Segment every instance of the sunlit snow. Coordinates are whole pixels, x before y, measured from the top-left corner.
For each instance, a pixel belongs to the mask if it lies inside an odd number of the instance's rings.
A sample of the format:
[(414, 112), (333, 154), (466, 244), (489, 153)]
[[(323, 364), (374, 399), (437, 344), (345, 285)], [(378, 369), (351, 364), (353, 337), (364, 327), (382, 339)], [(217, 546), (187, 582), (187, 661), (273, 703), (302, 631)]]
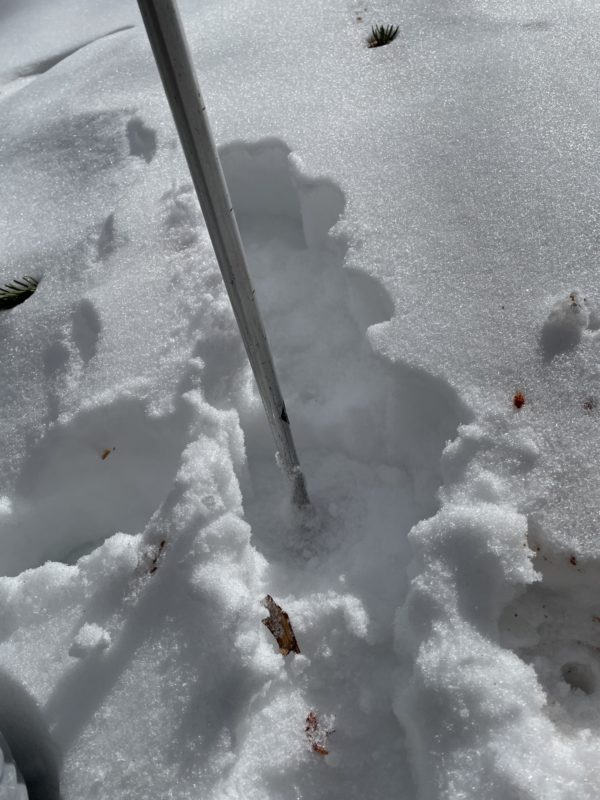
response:
[[(210, 116), (313, 505), (310, 514), (294, 511), (134, 0), (7, 0), (0, 5), (0, 286), (27, 275), (41, 281), (29, 300), (0, 314), (0, 723), (34, 800), (596, 800), (600, 787), (600, 417), (599, 158), (600, 5), (592, 0), (380, 0), (375, 6), (346, 0), (181, 2), (182, 16)], [(263, 623), (267, 594), (288, 614), (301, 652), (283, 656)], [(397, 39), (383, 48), (366, 47), (374, 24), (399, 25)]]

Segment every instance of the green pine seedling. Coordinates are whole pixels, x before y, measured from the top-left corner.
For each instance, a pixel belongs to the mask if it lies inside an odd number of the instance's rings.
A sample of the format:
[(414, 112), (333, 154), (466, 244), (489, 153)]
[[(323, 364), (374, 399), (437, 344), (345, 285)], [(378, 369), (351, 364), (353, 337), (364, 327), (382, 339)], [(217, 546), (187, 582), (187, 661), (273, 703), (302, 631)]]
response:
[(368, 46), (371, 48), (383, 46), (388, 44), (396, 38), (399, 30), (399, 26), (388, 25), (390, 26), (379, 25), (381, 26), (373, 26), (368, 40)]
[(30, 297), (34, 293), (38, 286), (39, 281), (31, 276), (24, 276), (20, 279), (16, 279), (11, 282), (0, 286), (0, 311), (9, 310), (22, 303)]

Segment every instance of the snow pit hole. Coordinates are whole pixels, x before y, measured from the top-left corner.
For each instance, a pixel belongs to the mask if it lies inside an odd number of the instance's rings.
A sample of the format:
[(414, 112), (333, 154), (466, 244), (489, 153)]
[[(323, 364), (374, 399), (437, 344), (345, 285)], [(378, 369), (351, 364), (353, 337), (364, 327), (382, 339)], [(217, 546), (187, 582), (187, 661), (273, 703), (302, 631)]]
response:
[[(254, 279), (263, 282), (257, 251), (265, 247), (271, 250), (271, 262), (278, 249), (285, 249), (289, 253), (310, 254), (313, 264), (299, 263), (294, 270), (295, 276), (289, 287), (291, 293), (298, 290), (298, 281), (304, 281), (309, 289), (313, 277), (327, 278), (332, 270), (340, 274), (328, 292), (339, 291), (337, 298), (364, 332), (370, 326), (390, 319), (394, 309), (392, 300), (382, 285), (368, 274), (343, 268), (346, 245), (330, 235), (330, 231), (343, 214), (346, 199), (338, 186), (328, 178), (311, 179), (298, 173), (287, 145), (276, 139), (267, 139), (256, 143), (233, 143), (220, 149), (220, 157), (243, 240), (246, 247)], [(260, 307), (269, 303), (269, 290), (265, 287), (259, 294)], [(280, 286), (276, 300), (286, 288)], [(287, 270), (282, 266), (283, 277)]]
[[(341, 189), (330, 179), (302, 175), (288, 147), (280, 140), (270, 139), (253, 144), (233, 143), (219, 151), (248, 259), (249, 268), (276, 364), (301, 461), (311, 484), (311, 459), (315, 470), (321, 469), (325, 459), (337, 459), (336, 483), (341, 488), (345, 479), (337, 470), (355, 464), (424, 470), (428, 478), (419, 481), (420, 509), (402, 514), (408, 528), (422, 515), (436, 509), (435, 491), (440, 482), (439, 461), (446, 442), (455, 436), (457, 425), (471, 417), (455, 393), (444, 381), (412, 366), (392, 363), (374, 352), (366, 333), (368, 327), (391, 319), (393, 304), (383, 285), (369, 275), (344, 267), (347, 243), (331, 231), (344, 212), (345, 200)], [(273, 461), (271, 438), (261, 414), (241, 411), (248, 460), (249, 482), (241, 475), (248, 517), (258, 537), (267, 527), (252, 516), (252, 496), (257, 500), (279, 483)], [(200, 346), (198, 354), (205, 362), (212, 360)], [(227, 352), (227, 342), (223, 338), (223, 352)]]
[(106, 406), (80, 412), (65, 422), (58, 421), (49, 427), (44, 437), (31, 448), (16, 483), (10, 514), (3, 516), (1, 526), (3, 554), (1, 571), (3, 575), (15, 575), (27, 568), (38, 566), (49, 559), (71, 563), (116, 532), (139, 533), (170, 490), (180, 462), (181, 453), (187, 444), (192, 411), (183, 401), (172, 414), (159, 417), (151, 415), (139, 399), (121, 398)]
[(592, 668), (587, 664), (576, 662), (568, 662), (561, 667), (561, 674), (566, 683), (574, 690), (579, 690), (589, 695), (593, 694), (596, 688), (596, 679)]
[(155, 130), (145, 125), (143, 121), (137, 117), (133, 117), (127, 124), (126, 132), (130, 151), (130, 155), (141, 157), (149, 164), (156, 154), (157, 146), (157, 136)]
[[(326, 178), (312, 179), (299, 174), (291, 159), (291, 151), (282, 141), (273, 138), (254, 143), (232, 143), (220, 149), (221, 161), (240, 228), (251, 241), (261, 236), (273, 239), (285, 238), (291, 243), (301, 247), (322, 246), (328, 241), (330, 228), (338, 221), (344, 210), (345, 202), (344, 195), (334, 182)], [(330, 246), (335, 243), (329, 239)]]

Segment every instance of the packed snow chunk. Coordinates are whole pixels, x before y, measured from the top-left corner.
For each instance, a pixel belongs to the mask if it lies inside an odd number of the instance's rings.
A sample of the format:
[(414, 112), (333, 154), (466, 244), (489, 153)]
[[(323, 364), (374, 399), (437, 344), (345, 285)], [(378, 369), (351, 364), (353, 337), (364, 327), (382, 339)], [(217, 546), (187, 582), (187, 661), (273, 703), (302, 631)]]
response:
[(243, 610), (245, 614), (255, 599), (249, 593), (249, 587), (262, 567), (262, 558), (250, 545), (250, 530), (247, 524), (233, 514), (224, 514), (217, 520), (204, 528), (196, 538), (192, 551), (198, 565), (193, 574), (191, 583), (195, 594), (219, 608), (224, 623), (235, 619)]
[(83, 581), (94, 587), (98, 580), (125, 583), (139, 567), (142, 549), (142, 534), (132, 535), (121, 533), (116, 533), (101, 545), (88, 554), (81, 557), (77, 563), (77, 572)]
[(325, 618), (331, 634), (341, 628), (351, 635), (360, 639), (366, 639), (369, 626), (369, 617), (361, 599), (350, 594), (343, 594), (332, 591), (327, 592), (308, 595), (301, 601), (289, 604), (294, 610), (294, 618), (298, 623), (298, 630), (315, 628), (321, 629)]
[(515, 655), (490, 641), (463, 621), (453, 623), (441, 622), (419, 649), (412, 676), (407, 683), (400, 685), (394, 709), (406, 727), (420, 788), (419, 800), (471, 800), (476, 797), (497, 798), (532, 798), (560, 800), (572, 796), (564, 793), (577, 773), (570, 761), (572, 749), (559, 739), (552, 723), (541, 714), (546, 696), (537, 682), (534, 670)]
[(201, 515), (204, 519), (214, 517), (229, 510), (239, 513), (241, 509), (241, 493), (235, 470), (242, 467), (245, 461), (243, 434), (239, 426), (239, 417), (236, 411), (220, 411), (205, 403), (197, 392), (191, 392), (186, 395), (196, 410), (196, 425), (194, 431), (198, 437), (188, 445), (181, 456), (181, 465), (175, 479), (174, 493), (165, 506), (177, 505), (177, 519), (185, 528), (194, 515)]
[[(438, 559), (450, 569), (459, 592), (460, 612), (474, 623), (490, 626), (492, 632), (503, 608), (514, 594), (516, 585), (526, 585), (539, 579), (532, 565), (532, 553), (527, 546), (527, 519), (507, 504), (481, 503), (475, 505), (445, 505), (433, 519), (417, 524), (409, 536), (424, 551), (424, 562), (429, 566)], [(438, 582), (436, 574), (432, 572), (432, 591), (436, 594)]]
[(77, 569), (58, 562), (48, 562), (34, 570), (27, 570), (14, 578), (0, 578), (0, 628), (5, 626), (11, 631), (13, 627), (16, 613), (20, 624), (24, 627), (29, 623), (39, 623), (47, 614), (51, 615), (68, 605), (78, 602), (79, 590), (77, 586)]
[(580, 342), (583, 332), (588, 326), (590, 314), (585, 297), (578, 291), (572, 291), (567, 298), (560, 299), (553, 306), (542, 328), (540, 343), (545, 359), (550, 360), (560, 354), (573, 350)]
[(312, 753), (305, 732), (307, 714), (310, 710), (302, 693), (288, 683), (281, 685), (268, 684), (252, 698), (245, 715), (240, 721), (236, 730), (237, 747), (229, 769), (223, 772), (210, 797), (252, 800), (263, 800), (267, 798), (298, 798), (304, 796), (299, 787), (312, 770), (321, 765), (315, 760), (319, 757)]
[(95, 623), (84, 623), (74, 639), (69, 651), (69, 655), (78, 658), (82, 658), (94, 652), (102, 651), (110, 646), (111, 640), (110, 634), (103, 628)]

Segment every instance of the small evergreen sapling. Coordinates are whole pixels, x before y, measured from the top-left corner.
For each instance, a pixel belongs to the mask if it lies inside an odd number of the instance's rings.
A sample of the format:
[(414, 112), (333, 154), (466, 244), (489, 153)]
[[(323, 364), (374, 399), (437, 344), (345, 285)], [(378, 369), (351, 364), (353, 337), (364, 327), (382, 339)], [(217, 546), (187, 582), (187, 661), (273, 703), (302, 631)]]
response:
[(399, 26), (388, 25), (390, 26), (378, 25), (380, 26), (372, 26), (371, 33), (367, 41), (370, 48), (383, 46), (388, 44), (396, 38), (399, 30)]
[(39, 280), (30, 276), (23, 276), (22, 278), (13, 280), (13, 281), (0, 286), (0, 311), (9, 310), (22, 303), (30, 297), (34, 293), (38, 286)]

